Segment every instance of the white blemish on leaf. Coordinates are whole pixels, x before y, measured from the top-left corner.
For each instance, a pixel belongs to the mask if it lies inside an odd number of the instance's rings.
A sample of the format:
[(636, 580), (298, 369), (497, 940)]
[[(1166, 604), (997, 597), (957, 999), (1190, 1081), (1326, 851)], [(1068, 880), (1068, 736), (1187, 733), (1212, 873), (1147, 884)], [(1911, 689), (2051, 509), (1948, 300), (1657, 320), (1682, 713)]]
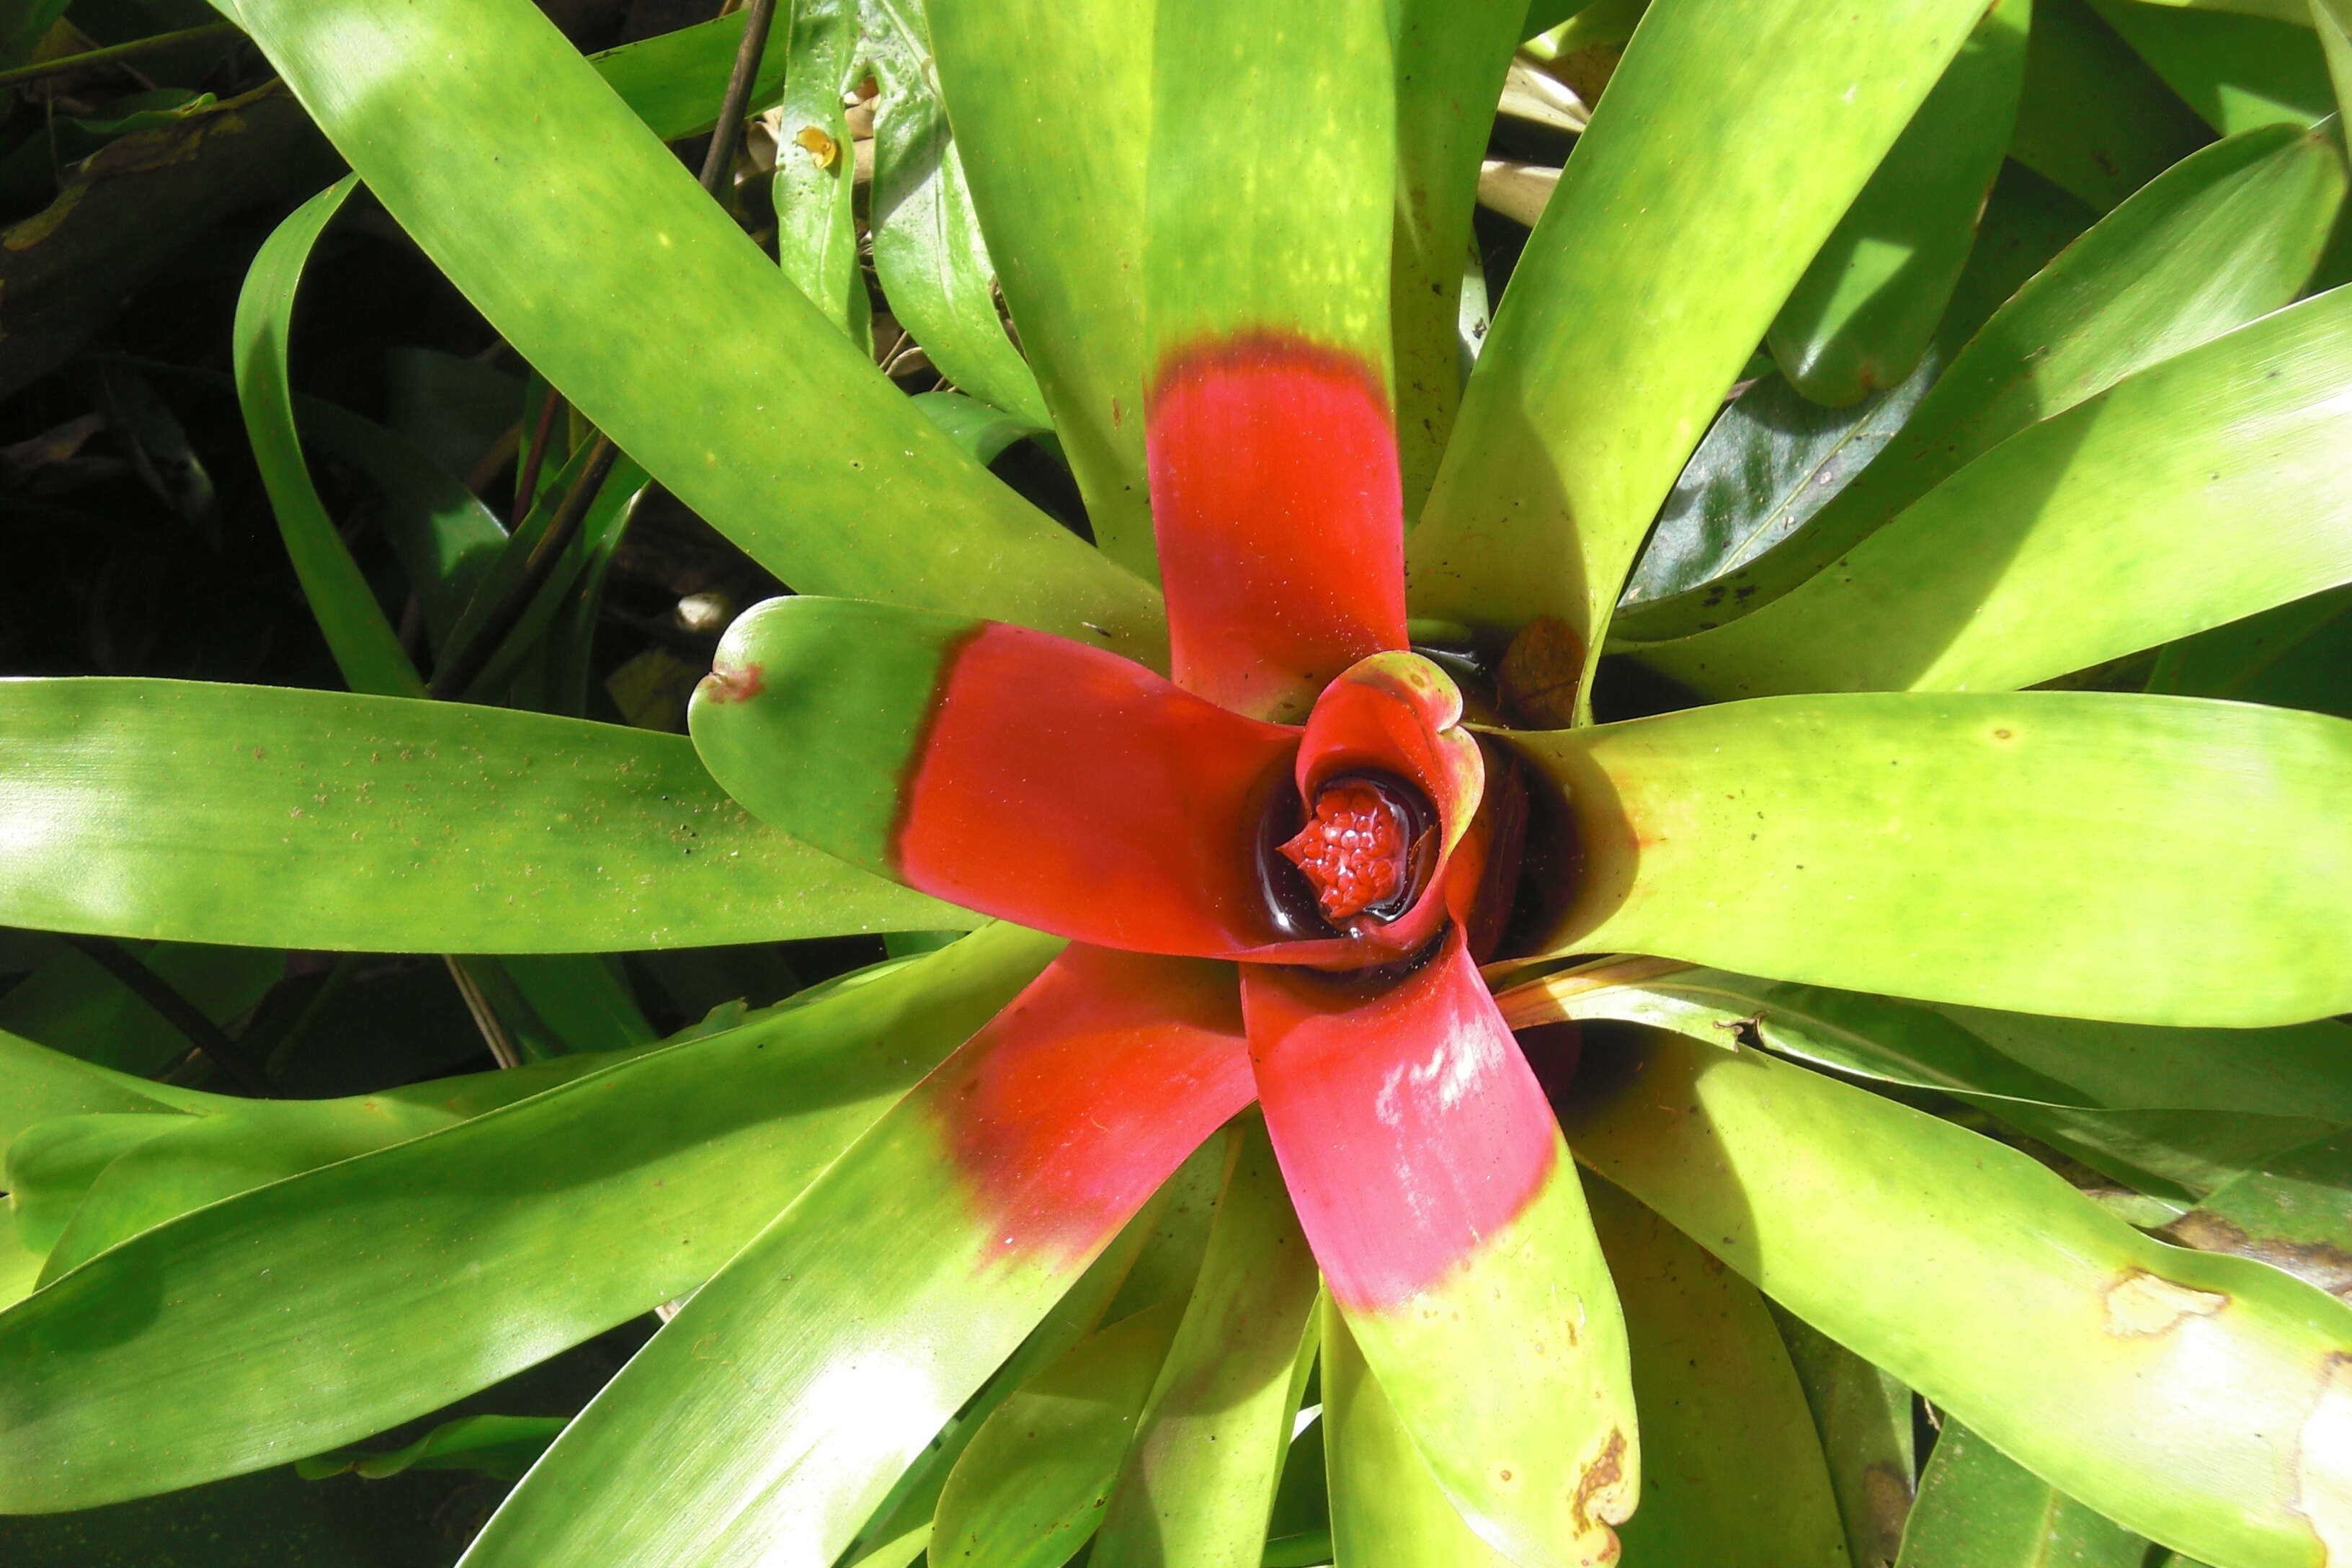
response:
[(2299, 1434), (2295, 1469), (2297, 1490), (2293, 1509), (2309, 1523), (2323, 1546), (2325, 1568), (2342, 1568), (2352, 1562), (2352, 1358), (2337, 1353), (2326, 1359), (2320, 1393)]
[(2189, 1288), (2144, 1270), (2133, 1269), (2105, 1292), (2106, 1331), (2113, 1335), (2130, 1337), (2157, 1335), (2168, 1331), (2187, 1317), (2210, 1317), (2227, 1304), (2227, 1295)]

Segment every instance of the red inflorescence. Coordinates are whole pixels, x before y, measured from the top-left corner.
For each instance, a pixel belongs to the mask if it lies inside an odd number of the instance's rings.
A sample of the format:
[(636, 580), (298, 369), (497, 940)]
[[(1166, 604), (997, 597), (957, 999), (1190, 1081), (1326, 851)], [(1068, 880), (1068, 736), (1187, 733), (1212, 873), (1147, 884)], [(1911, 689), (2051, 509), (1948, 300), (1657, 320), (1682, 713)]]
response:
[(1280, 852), (1309, 879), (1325, 919), (1339, 923), (1393, 899), (1406, 886), (1412, 835), (1404, 810), (1372, 783), (1341, 780), (1323, 788), (1317, 795), (1311, 818), (1298, 835), (1280, 847)]

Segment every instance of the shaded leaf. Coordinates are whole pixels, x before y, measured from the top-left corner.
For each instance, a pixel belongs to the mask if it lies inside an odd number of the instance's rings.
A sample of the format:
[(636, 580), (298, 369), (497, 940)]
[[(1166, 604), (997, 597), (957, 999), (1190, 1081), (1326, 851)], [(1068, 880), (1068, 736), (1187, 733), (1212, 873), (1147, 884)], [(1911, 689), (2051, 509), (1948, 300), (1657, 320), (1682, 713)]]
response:
[(2000, 0), (1987, 10), (1791, 291), (1765, 337), (1783, 374), (1809, 401), (1842, 407), (1906, 382), (1921, 362), (1974, 246), (1979, 221), (2013, 124), (2032, 13), (2031, 0)]
[(1905, 1534), (1898, 1568), (2141, 1568), (2150, 1543), (2073, 1500), (2011, 1461), (1969, 1428), (1948, 1418), (1921, 1481), (1919, 1496)]
[(2336, 109), (2326, 64), (2306, 16), (2285, 20), (2131, 0), (2089, 0), (2095, 10), (2200, 117), (2224, 136), (2263, 125), (2283, 123), (2308, 128)]
[(2210, 139), (2210, 132), (2084, 0), (2042, 0), (2037, 5), (2010, 155), (2104, 213), (2135, 191)]

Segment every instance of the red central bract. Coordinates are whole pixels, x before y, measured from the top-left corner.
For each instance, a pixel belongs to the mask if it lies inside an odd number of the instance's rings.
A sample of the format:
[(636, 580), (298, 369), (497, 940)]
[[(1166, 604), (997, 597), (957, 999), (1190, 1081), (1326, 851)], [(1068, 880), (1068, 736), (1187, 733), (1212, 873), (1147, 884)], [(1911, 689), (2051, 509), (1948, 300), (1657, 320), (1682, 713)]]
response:
[(1370, 781), (1353, 780), (1328, 785), (1317, 797), (1312, 817), (1299, 834), (1280, 847), (1280, 852), (1308, 879), (1326, 919), (1337, 923), (1393, 900), (1407, 888), (1415, 836), (1404, 806)]

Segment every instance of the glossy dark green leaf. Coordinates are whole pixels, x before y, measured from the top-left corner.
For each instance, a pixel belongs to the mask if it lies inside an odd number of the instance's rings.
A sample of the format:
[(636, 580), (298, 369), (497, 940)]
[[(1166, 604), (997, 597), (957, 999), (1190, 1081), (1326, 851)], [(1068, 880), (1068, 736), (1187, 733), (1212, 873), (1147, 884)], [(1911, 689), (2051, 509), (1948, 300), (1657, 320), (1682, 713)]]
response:
[[(2200, 151), (2157, 178), (2032, 277), (2004, 289), (1972, 268), (1957, 300), (1983, 299), (1990, 319), (1979, 332), (1973, 321), (1942, 342), (1958, 357), (1883, 453), (1777, 548), (1687, 597), (1625, 618), (1626, 637), (1683, 636), (1757, 610), (1808, 581), (1939, 483), (2006, 438), (2153, 365), (2288, 304), (2301, 289), (2341, 205), (2346, 182), (2341, 156), (2323, 139), (2272, 127)], [(2071, 226), (2037, 217), (2037, 203), (2003, 201), (2006, 180), (1987, 216), (1986, 247), (2004, 244), (2003, 230), (2025, 229), (2054, 253)], [(1981, 253), (1990, 270), (1998, 252)]]
[(2265, 317), (2147, 369), (2011, 437), (1927, 493), (1801, 587), (1714, 631), (1643, 650), (1646, 662), (1717, 696), (1832, 690), (1997, 690), (2027, 687), (2352, 581), (2352, 475), (2338, 459), (2352, 428), (2352, 289), (2337, 289)]
[(526, 360), (545, 372), (583, 415), (677, 496), (799, 590), (889, 597), (1030, 624), (1157, 658), (1164, 633), (1152, 594), (960, 454), (775, 268), (527, 0), (439, 0), (387, 11), (367, 0), (238, 0), (227, 5), (396, 219)]
[(2296, 1022), (2352, 1008), (2352, 955), (2312, 942), (2310, 932), (2351, 923), (2352, 830), (2339, 800), (2352, 753), (2352, 722), (2246, 705), (2105, 693), (1846, 694), (1721, 705), (1586, 730), (1513, 736), (1519, 752), (1564, 787), (1585, 855), (1580, 885), (1541, 946), (1551, 951), (1653, 953), (1785, 979), (1962, 1004), (2155, 1024), (2241, 1026)]
[(1093, 1534), (1182, 1311), (1180, 1302), (1168, 1301), (1127, 1317), (1090, 1336), (1016, 1390), (978, 1430), (940, 1496), (929, 1548), (938, 1561), (971, 1568), (1058, 1568)]
[(1849, 1568), (1843, 1531), (1812, 1415), (1761, 1295), (1664, 1220), (1604, 1181), (1586, 1184), (1595, 1224), (1626, 1314), (1642, 1431), (1643, 1500), (1619, 1530), (1626, 1563), (1710, 1564), (1715, 1568)]
[(1522, 257), (1467, 388), (1444, 465), (1407, 552), (1413, 612), (1512, 630), (1541, 615), (1562, 620), (1594, 658), (1638, 545), (1686, 458), (1781, 302), (1960, 44), (1981, 8), (1974, 0), (1912, 0), (1834, 14), (1790, 0), (1661, 0), (1648, 11)]
[(928, 37), (895, 5), (877, 5), (869, 22), (868, 55), (880, 89), (875, 122), (872, 248), (875, 269), (894, 314), (953, 384), (1044, 429), (1051, 417), (1035, 379), (1008, 336), (997, 310), (994, 269), (974, 213), (961, 156), (933, 87), (935, 73)]
[[(933, 0), (929, 8), (938, 70), (978, 215), (1025, 353), (1080, 488), (1095, 538), (1105, 554), (1150, 580), (1158, 577), (1144, 457), (1142, 261), (1147, 142), (1150, 117), (1152, 8), (1124, 0)], [(1039, 134), (1038, 126), (1085, 126), (1085, 134)]]
[(1612, 637), (1632, 643), (1689, 635), (1755, 607), (1798, 579), (1800, 567), (1780, 563), (1797, 554), (1813, 570), (1826, 558), (1812, 542), (1835, 526), (1835, 516), (1815, 528), (1812, 521), (1865, 473), (1910, 421), (1947, 364), (1999, 306), (2088, 226), (2094, 216), (2081, 203), (2021, 166), (2008, 164), (1986, 205), (1976, 246), (1919, 368), (1899, 384), (1843, 409), (1826, 408), (1802, 396), (1778, 373), (1766, 374), (1724, 409), (1677, 479), (1616, 611)]
[(350, 174), (296, 210), (264, 244), (248, 271), (239, 298), (235, 337), (238, 393), (252, 447), (303, 593), (351, 689), (383, 695), (422, 697), (425, 688), (359, 565), (350, 554), (310, 479), (300, 445), (288, 376), (288, 342), (297, 289), (314, 243), (359, 182)]
[(1811, 402), (1842, 407), (1906, 382), (1926, 353), (1975, 243), (1979, 218), (2001, 162), (2014, 120), (2032, 14), (2032, 0), (1998, 0), (1985, 13), (1793, 289), (1765, 338), (1789, 383)]
[(2083, 0), (2039, 0), (2035, 13), (2011, 155), (2104, 213), (2210, 139), (2210, 130)]
[(2005, 1457), (1986, 1439), (1948, 1417), (1921, 1480), (1919, 1496), (1906, 1528), (1897, 1568), (2141, 1568), (2150, 1551), (2149, 1542), (2077, 1502)]
[(1027, 981), (1053, 949), (1040, 938), (1005, 930), (726, 1034), (631, 1059), (458, 1126), (218, 1202), (131, 1238), (0, 1315), (0, 1505), (11, 1512), (68, 1509), (183, 1487), (354, 1441), (434, 1409), (698, 1286), (924, 1072)]
[(1318, 1273), (1292, 1206), (1262, 1120), (1252, 1114), (1237, 1129), (1199, 1276), (1108, 1497), (1088, 1562), (1101, 1568), (1254, 1568), (1259, 1559), (1307, 1370), (1312, 1363)]
[(156, 681), (74, 679), (0, 684), (0, 918), (24, 926), (183, 941), (385, 952), (585, 952), (761, 941), (890, 926), (937, 930), (972, 924), (976, 918), (861, 874), (755, 823), (712, 784), (684, 738), (506, 710), (319, 692)]
[(2299, 18), (2300, 25), (2263, 17), (2133, 0), (2089, 0), (2095, 10), (2170, 87), (2216, 131), (2225, 136), (2262, 125), (2286, 123), (2306, 129), (2335, 110), (2326, 64), (2308, 18)]
[(2345, 1546), (2336, 1500), (2352, 1496), (2352, 1454), (2338, 1436), (2352, 1393), (2352, 1311), (2306, 1285), (2249, 1260), (2165, 1247), (2115, 1219), (2031, 1157), (1934, 1118), (1757, 1051), (1732, 1052), (1647, 1031), (1636, 1044), (1587, 1050), (1563, 1123), (1576, 1152), (1816, 1327), (1880, 1364), (2068, 1492), (2130, 1528), (2211, 1561), (2255, 1568), (2315, 1568)]

